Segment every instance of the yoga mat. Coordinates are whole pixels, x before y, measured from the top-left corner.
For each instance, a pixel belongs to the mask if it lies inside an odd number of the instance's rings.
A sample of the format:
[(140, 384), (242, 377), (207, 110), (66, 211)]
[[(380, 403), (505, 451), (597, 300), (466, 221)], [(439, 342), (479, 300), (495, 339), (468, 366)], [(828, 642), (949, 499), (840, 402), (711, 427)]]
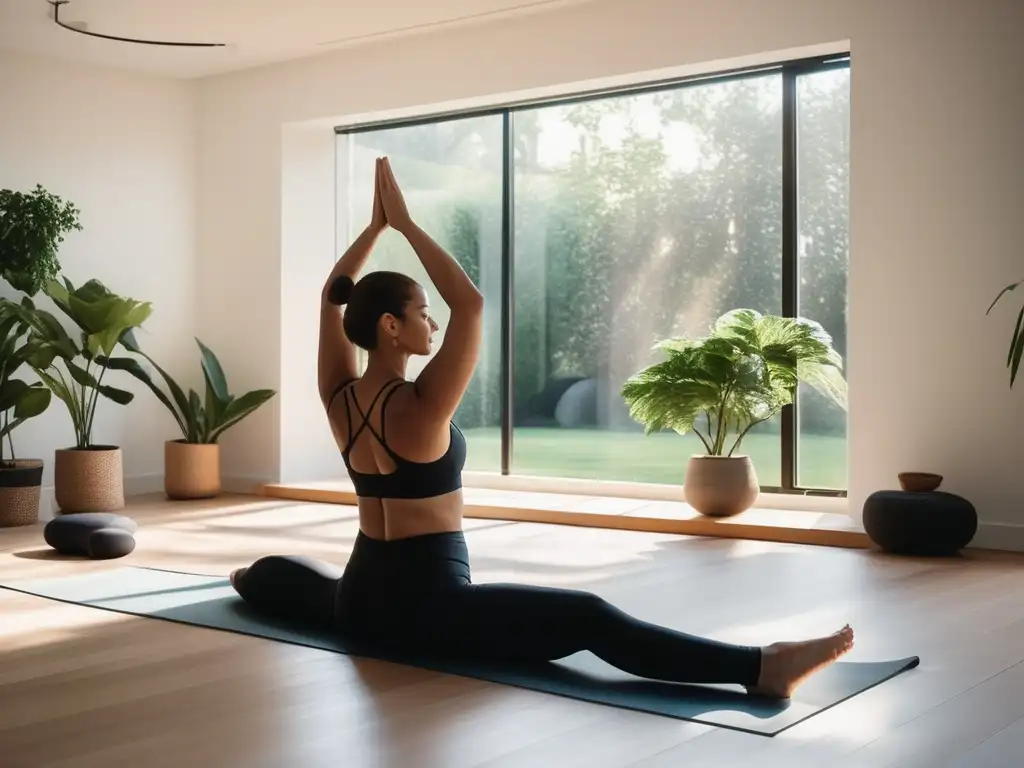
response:
[(341, 653), (369, 657), (597, 703), (772, 737), (808, 718), (920, 664), (918, 656), (879, 662), (838, 662), (807, 681), (788, 702), (747, 696), (741, 687), (672, 684), (638, 678), (615, 669), (585, 651), (554, 663), (523, 666), (385, 656), (326, 633), (288, 626), (255, 613), (234, 591), (227, 578), (138, 567), (124, 567), (73, 577), (20, 581), (2, 588), (46, 598), (128, 614), (229, 631)]

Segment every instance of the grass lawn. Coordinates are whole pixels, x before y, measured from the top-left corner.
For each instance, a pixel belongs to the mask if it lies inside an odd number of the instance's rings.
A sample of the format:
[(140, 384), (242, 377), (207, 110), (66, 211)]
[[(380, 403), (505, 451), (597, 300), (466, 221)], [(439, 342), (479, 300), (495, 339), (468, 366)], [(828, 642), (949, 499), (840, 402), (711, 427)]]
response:
[[(705, 452), (697, 437), (662, 434), (648, 436), (638, 433), (548, 428), (516, 428), (513, 434), (512, 473), (526, 475), (672, 484), (682, 483), (687, 460), (691, 454)], [(846, 440), (841, 437), (808, 435), (800, 437), (798, 444), (798, 484), (806, 488), (846, 489)], [(780, 437), (776, 434), (751, 434), (744, 439), (740, 452), (748, 454), (754, 463), (761, 486), (779, 486), (781, 476), (781, 454)], [(500, 430), (496, 428), (465, 429), (469, 450), (466, 470), (498, 471), (500, 467)]]

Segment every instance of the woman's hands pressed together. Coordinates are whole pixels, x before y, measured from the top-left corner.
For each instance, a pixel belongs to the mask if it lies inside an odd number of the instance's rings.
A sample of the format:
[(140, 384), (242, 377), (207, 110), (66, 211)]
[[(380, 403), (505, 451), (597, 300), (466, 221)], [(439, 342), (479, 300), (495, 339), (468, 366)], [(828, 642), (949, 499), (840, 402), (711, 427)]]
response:
[(383, 204), (381, 192), (381, 159), (377, 158), (375, 162), (374, 194), (372, 206), (370, 229), (377, 234), (384, 231), (388, 226), (388, 221)]
[(406, 236), (413, 225), (411, 216), (387, 157), (376, 159), (375, 180), (375, 189), (371, 227), (377, 227), (379, 222), (384, 222), (380, 229), (389, 226)]

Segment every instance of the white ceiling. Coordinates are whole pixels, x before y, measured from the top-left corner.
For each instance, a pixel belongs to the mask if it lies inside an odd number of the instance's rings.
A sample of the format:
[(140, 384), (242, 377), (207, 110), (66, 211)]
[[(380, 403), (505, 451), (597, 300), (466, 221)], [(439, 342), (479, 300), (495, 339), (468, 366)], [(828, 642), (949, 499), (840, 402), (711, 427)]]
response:
[(20, 51), (174, 77), (199, 77), (308, 56), (391, 37), (434, 31), (447, 26), (492, 21), (519, 14), (546, 11), (591, 0), (71, 0), (59, 10), (63, 23), (85, 22), (88, 31), (122, 37), (228, 43), (226, 48), (176, 48), (133, 44), (89, 37), (61, 28), (53, 22), (53, 8), (47, 0), (0, 0), (0, 50)]

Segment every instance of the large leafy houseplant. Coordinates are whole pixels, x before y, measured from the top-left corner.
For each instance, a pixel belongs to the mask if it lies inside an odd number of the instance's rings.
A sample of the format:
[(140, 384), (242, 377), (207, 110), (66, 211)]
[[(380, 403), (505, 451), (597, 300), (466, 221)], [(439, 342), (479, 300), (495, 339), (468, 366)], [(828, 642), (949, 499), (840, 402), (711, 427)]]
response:
[[(37, 521), (42, 481), (43, 461), (39, 459), (18, 459), (14, 452), (13, 432), (27, 421), (44, 413), (51, 403), (51, 391), (40, 382), (29, 383), (16, 376), (22, 368), (28, 368), (28, 360), (36, 351), (35, 343), (28, 338), (29, 327), (18, 312), (18, 305), (5, 299), (0, 299), (0, 527), (32, 524)], [(4, 439), (10, 451), (4, 448)]]
[(53, 314), (35, 306), (31, 299), (23, 298), (22, 305), (27, 311), (24, 316), (31, 322), (40, 353), (33, 360), (33, 366), (41, 379), (66, 406), (73, 425), (76, 449), (82, 450), (94, 447), (92, 436), (96, 410), (101, 396), (121, 405), (127, 405), (135, 398), (133, 393), (103, 382), (111, 368), (110, 357), (118, 346), (129, 337), (132, 330), (142, 325), (152, 312), (151, 304), (115, 295), (102, 282), (92, 279), (77, 288), (65, 277), (63, 284), (53, 279), (46, 284), (45, 291), (55, 304), (78, 328), (78, 338), (68, 332)]
[(0, 276), (18, 291), (34, 297), (49, 281), (58, 278), (61, 267), (58, 257), (58, 249), (66, 233), (82, 229), (78, 219), (80, 211), (73, 203), (66, 201), (37, 184), (33, 191), (25, 193), (8, 189), (0, 190)]
[(126, 340), (124, 347), (145, 358), (161, 376), (167, 388), (166, 394), (149, 373), (133, 359), (116, 359), (112, 364), (125, 370), (147, 385), (158, 399), (172, 414), (183, 437), (165, 442), (165, 491), (168, 497), (176, 499), (208, 498), (220, 492), (219, 438), (229, 429), (254, 412), (277, 393), (272, 389), (256, 389), (237, 396), (230, 392), (226, 376), (216, 354), (197, 338), (205, 389), (203, 397), (192, 387), (186, 392), (182, 386), (132, 339)]
[[(689, 462), (684, 488), (688, 502), (704, 514), (732, 515), (748, 507), (756, 499), (758, 484), (748, 457), (735, 454), (751, 429), (775, 416), (786, 406), (793, 403), (799, 382), (807, 383), (846, 410), (847, 389), (840, 356), (833, 348), (831, 339), (820, 324), (805, 319), (765, 315), (749, 309), (738, 309), (721, 316), (712, 326), (710, 334), (698, 339), (671, 338), (656, 345), (666, 356), (628, 379), (621, 390), (632, 418), (644, 425), (646, 434), (667, 430), (696, 434), (704, 446), (706, 458), (743, 460), (739, 462)], [(728, 482), (722, 473), (731, 473)]]
[(75, 446), (57, 450), (55, 458), (55, 490), (58, 504), (63, 512), (100, 511), (119, 508), (124, 505), (121, 449), (117, 446), (98, 445), (93, 442), (93, 428), (100, 397), (127, 406), (134, 398), (134, 393), (105, 383), (107, 374), (116, 367), (111, 364), (111, 355), (151, 314), (152, 304), (116, 295), (97, 279), (90, 280), (77, 288), (66, 278), (62, 282), (49, 280), (43, 289), (54, 304), (77, 328), (77, 333), (68, 333), (54, 314), (35, 305), (30, 298), (24, 297), (21, 304), (22, 315), (31, 326), (36, 352), (28, 361), (42, 381), (66, 406), (73, 426)]
[[(1006, 365), (1010, 373), (1010, 386), (1012, 390), (1018, 373), (1021, 360), (1024, 355), (1024, 304), (1018, 314), (1014, 330), (1012, 334), (1007, 355)], [(1024, 279), (1003, 288), (989, 307), (986, 314), (990, 313), (1003, 296), (1015, 290), (1024, 284)]]

